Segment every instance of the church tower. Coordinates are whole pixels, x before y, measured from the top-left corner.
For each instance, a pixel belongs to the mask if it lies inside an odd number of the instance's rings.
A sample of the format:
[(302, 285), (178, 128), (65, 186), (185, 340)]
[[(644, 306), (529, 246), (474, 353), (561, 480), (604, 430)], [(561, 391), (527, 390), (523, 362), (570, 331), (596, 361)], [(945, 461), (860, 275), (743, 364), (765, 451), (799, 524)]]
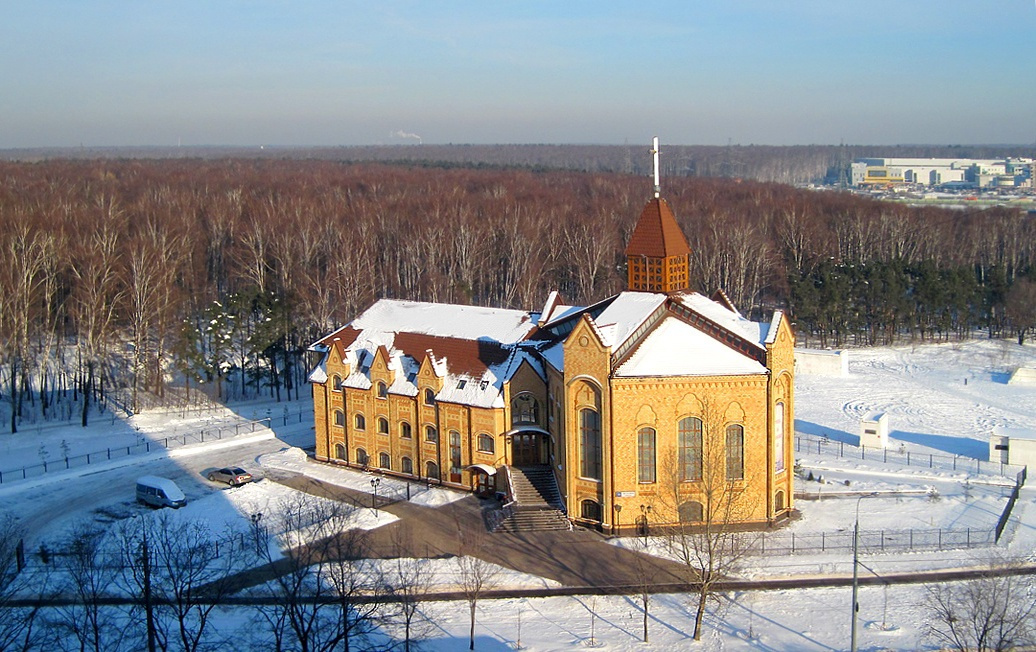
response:
[(628, 272), (628, 289), (635, 291), (670, 293), (689, 289), (689, 258), (691, 250), (673, 212), (666, 201), (660, 198), (658, 137), (654, 137), (653, 145), (654, 198), (647, 203), (631, 236), (625, 252)]

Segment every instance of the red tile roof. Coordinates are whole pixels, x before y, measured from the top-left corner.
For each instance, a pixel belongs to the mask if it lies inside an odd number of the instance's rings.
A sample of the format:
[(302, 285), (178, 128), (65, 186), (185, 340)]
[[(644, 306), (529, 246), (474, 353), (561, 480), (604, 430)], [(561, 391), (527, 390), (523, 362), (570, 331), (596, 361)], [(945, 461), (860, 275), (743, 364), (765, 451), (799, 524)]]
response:
[(631, 236), (625, 251), (626, 256), (645, 256), (658, 258), (691, 254), (691, 249), (672, 211), (665, 199), (655, 198), (647, 203)]
[(485, 373), (489, 367), (506, 361), (511, 350), (492, 340), (471, 340), (402, 332), (395, 335), (393, 347), (419, 362), (424, 358), (426, 351), (431, 350), (437, 359), (446, 358), (450, 374), (466, 374), (478, 377)]

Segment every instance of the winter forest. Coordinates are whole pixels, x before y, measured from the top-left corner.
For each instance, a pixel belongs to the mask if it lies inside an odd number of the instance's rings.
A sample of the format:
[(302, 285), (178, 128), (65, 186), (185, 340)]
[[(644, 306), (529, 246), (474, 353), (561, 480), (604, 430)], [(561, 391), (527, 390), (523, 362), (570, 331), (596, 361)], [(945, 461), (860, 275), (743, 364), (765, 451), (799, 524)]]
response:
[[(38, 163), (0, 162), (0, 382), (6, 426), (15, 433), (27, 418), (89, 418), (91, 407), (104, 400), (134, 413), (149, 401), (162, 401), (171, 387), (201, 389), (217, 400), (264, 395), (287, 401), (306, 391), (307, 344), (349, 320), (379, 296), (537, 310), (553, 288), (573, 305), (596, 301), (625, 288), (624, 245), (650, 192), (650, 181), (640, 176), (606, 173), (342, 163), (310, 160), (55, 160)], [(1036, 216), (1005, 208), (965, 211), (892, 205), (843, 193), (800, 190), (787, 185), (741, 180), (678, 177), (663, 179), (662, 191), (691, 241), (693, 287), (708, 294), (722, 288), (745, 315), (777, 307), (789, 312), (802, 345), (840, 346), (970, 337), (974, 332), (1023, 340), (1036, 325)]]

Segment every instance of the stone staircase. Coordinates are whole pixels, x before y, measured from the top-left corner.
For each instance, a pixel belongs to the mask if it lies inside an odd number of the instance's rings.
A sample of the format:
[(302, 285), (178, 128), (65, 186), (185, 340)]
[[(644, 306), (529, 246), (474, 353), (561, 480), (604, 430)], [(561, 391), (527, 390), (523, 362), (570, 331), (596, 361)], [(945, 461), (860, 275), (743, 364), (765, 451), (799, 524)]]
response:
[(506, 468), (509, 482), (508, 498), (510, 502), (501, 510), (503, 512), (493, 528), (493, 532), (518, 532), (552, 530), (571, 530), (571, 524), (565, 515), (563, 503), (553, 474), (548, 466), (544, 465)]

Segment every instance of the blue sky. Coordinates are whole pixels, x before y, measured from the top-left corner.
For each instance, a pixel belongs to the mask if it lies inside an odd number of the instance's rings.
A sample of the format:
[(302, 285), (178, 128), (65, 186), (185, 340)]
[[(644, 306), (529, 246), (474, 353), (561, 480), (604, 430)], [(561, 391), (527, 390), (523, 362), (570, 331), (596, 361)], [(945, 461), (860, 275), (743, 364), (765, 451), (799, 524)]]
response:
[(652, 134), (677, 144), (749, 144), (1036, 143), (1036, 3), (1032, 0), (702, 0), (615, 2), (570, 0), (566, 2), (275, 0), (6, 0), (0, 23), (0, 147), (139, 145), (344, 145), (418, 142), (431, 143), (648, 143)]

